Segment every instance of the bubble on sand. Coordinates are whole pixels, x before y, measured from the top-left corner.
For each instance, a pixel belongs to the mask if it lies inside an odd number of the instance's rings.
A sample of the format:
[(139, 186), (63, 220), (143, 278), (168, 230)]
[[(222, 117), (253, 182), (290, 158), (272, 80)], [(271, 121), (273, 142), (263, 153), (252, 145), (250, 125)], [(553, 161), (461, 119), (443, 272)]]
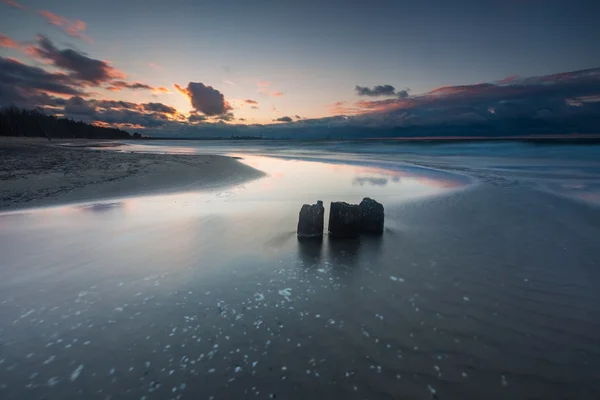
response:
[(432, 387), (429, 385), (427, 387), (428, 389), (431, 394), (431, 395), (435, 396), (436, 394), (436, 390)]
[(72, 373), (70, 377), (70, 378), (72, 382), (76, 380), (79, 376), (84, 367), (83, 363), (82, 365), (81, 363)]
[(292, 289), (291, 288), (288, 288), (280, 290), (277, 292), (282, 296), (288, 301), (290, 301), (292, 300), (288, 297), (292, 295), (291, 294)]

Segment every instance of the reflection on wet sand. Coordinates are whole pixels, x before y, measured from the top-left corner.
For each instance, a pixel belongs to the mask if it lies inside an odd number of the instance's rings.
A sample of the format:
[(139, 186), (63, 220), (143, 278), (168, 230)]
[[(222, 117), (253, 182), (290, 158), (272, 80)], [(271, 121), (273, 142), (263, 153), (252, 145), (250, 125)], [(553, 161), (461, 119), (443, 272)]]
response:
[[(239, 186), (206, 191), (131, 198), (14, 213), (0, 220), (0, 289), (3, 294), (0, 304), (2, 350), (0, 370), (0, 399), (45, 398), (77, 398), (104, 399), (122, 394), (128, 398), (242, 398), (251, 395), (257, 398), (377, 398), (379, 387), (395, 382), (395, 376), (380, 382), (393, 367), (385, 358), (407, 346), (400, 338), (384, 342), (386, 332), (381, 315), (393, 320), (391, 305), (399, 283), (388, 276), (400, 276), (393, 254), (397, 250), (386, 236), (363, 236), (355, 240), (297, 241), (296, 234), (298, 211), (303, 203), (338, 200), (357, 202), (367, 195), (382, 199), (385, 207), (445, 192), (439, 186), (422, 184), (417, 173), (339, 164), (332, 168), (323, 163), (244, 156), (245, 161), (270, 174), (265, 178)], [(387, 186), (353, 186), (353, 179), (362, 175), (387, 177)], [(391, 331), (401, 331), (400, 319)], [(454, 176), (446, 174), (439, 179), (452, 180)]]
[(297, 247), (298, 258), (302, 261), (304, 266), (309, 267), (313, 267), (324, 264), (336, 268), (334, 269), (350, 270), (361, 265), (368, 265), (375, 262), (379, 259), (383, 244), (383, 235), (364, 235), (359, 238), (338, 240), (332, 239), (326, 235), (322, 240), (313, 239), (311, 240), (297, 240)]
[(124, 206), (124, 201), (116, 201), (118, 202), (95, 203), (87, 205), (82, 205), (77, 208), (83, 211), (87, 211), (95, 213), (102, 213), (110, 211)]
[(297, 248), (298, 258), (303, 261), (304, 265), (309, 267), (319, 265), (321, 261), (323, 250), (324, 245), (323, 244), (324, 240), (319, 238), (320, 239), (310, 238), (312, 239), (297, 240)]
[[(359, 176), (354, 178), (352, 182), (354, 186), (355, 185), (359, 185), (362, 186), (366, 184), (378, 186), (384, 186), (388, 183), (388, 179), (386, 178), (381, 177), (363, 176)], [(398, 182), (399, 180), (395, 181)]]

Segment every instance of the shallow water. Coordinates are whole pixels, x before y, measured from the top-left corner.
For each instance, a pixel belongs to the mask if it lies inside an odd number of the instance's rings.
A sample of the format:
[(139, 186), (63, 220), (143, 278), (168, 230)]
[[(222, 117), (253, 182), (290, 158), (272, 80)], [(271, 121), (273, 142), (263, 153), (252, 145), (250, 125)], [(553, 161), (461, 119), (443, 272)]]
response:
[[(352, 164), (313, 162), (238, 154), (248, 164), (269, 173), (265, 178), (238, 187), (211, 191), (118, 199), (104, 202), (0, 214), (0, 343), (0, 397), (4, 399), (41, 398), (241, 398), (409, 398), (413, 399), (512, 398), (596, 398), (600, 391), (595, 376), (600, 367), (598, 287), (598, 275), (592, 269), (600, 259), (592, 249), (596, 210), (524, 188), (472, 185), (474, 180), (460, 175), (388, 161), (373, 163), (358, 157)], [(298, 242), (295, 235), (298, 211), (303, 202), (342, 200), (356, 203), (367, 194), (386, 205), (386, 229), (383, 236), (344, 241)], [(563, 217), (551, 216), (559, 208)], [(541, 206), (532, 212), (530, 202)]]

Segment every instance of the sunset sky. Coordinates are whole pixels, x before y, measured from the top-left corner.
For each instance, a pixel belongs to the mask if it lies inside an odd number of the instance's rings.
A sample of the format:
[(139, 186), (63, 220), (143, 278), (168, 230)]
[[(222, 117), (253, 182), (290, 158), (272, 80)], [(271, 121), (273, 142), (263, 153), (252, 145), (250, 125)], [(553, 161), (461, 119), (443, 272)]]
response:
[(600, 23), (600, 1), (559, 1), (553, 0), (459, 1), (433, 0), (411, 1), (290, 1), (282, 0), (156, 1), (82, 1), (0, 0), (0, 106), (42, 107), (47, 112), (97, 123), (150, 132), (197, 134), (212, 126), (267, 124), (316, 128), (333, 124), (371, 127), (416, 128), (445, 124), (500, 124), (516, 118), (540, 123), (557, 122), (558, 126), (572, 126), (575, 120), (583, 131), (598, 122), (600, 95)]

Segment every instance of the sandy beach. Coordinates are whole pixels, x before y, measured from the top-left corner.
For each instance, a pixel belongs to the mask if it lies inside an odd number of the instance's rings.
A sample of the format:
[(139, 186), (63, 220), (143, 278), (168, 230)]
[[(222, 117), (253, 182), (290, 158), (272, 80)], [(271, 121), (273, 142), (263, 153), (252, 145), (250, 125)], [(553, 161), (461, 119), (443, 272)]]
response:
[[(162, 154), (142, 154), (131, 152), (106, 151), (115, 148), (119, 143), (104, 141), (80, 140), (48, 140), (40, 138), (0, 138), (0, 210), (28, 208), (125, 196), (197, 189), (233, 185), (263, 176), (261, 172), (251, 168), (229, 157), (210, 155)], [(96, 147), (96, 151), (87, 148)]]
[[(0, 214), (0, 344), (0, 398), (5, 399), (40, 398), (224, 399), (235, 398), (286, 399), (326, 398), (335, 399), (597, 399), (600, 395), (600, 332), (598, 206), (581, 200), (585, 197), (558, 195), (532, 183), (533, 172), (521, 183), (514, 167), (502, 176), (499, 159), (478, 160), (473, 179), (466, 159), (453, 163), (457, 173), (403, 164), (372, 164), (350, 155), (341, 162), (294, 160), (260, 156), (249, 150), (241, 156), (244, 169), (264, 171), (264, 177), (211, 191), (203, 190), (124, 198)], [(306, 202), (340, 200), (354, 202), (370, 194), (386, 206), (385, 234), (341, 241), (299, 242), (294, 235), (299, 207)], [(587, 188), (572, 165), (568, 171), (580, 194)], [(447, 159), (429, 157), (430, 164), (453, 166)], [(552, 175), (536, 161), (545, 178)], [(599, 176), (586, 169), (586, 180)], [(521, 168), (533, 162), (521, 160)]]

